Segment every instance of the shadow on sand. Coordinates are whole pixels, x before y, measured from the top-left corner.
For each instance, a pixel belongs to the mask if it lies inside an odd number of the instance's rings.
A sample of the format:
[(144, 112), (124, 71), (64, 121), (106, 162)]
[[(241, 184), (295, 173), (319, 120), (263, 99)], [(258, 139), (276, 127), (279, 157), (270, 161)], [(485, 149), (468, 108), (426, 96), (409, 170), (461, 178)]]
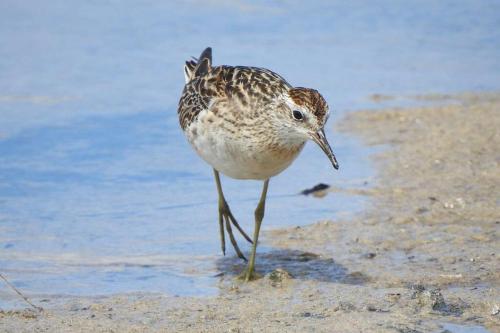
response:
[[(284, 270), (290, 274), (293, 279), (306, 280), (313, 280), (327, 282), (333, 282), (358, 285), (364, 284), (369, 281), (369, 277), (359, 272), (348, 272), (345, 267), (335, 262), (333, 258), (329, 258), (318, 255), (314, 253), (297, 250), (279, 249), (271, 249), (265, 252), (257, 254), (256, 265), (256, 272), (262, 275), (268, 275), (278, 268)], [(231, 256), (227, 256), (220, 259), (216, 262), (217, 269), (226, 277), (234, 278), (241, 274), (244, 270), (247, 263), (236, 257)]]

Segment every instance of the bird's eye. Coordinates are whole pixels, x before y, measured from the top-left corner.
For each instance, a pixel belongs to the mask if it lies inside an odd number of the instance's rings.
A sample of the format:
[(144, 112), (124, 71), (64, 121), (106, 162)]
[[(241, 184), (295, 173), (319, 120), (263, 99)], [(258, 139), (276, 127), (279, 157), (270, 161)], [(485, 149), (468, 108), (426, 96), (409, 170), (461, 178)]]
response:
[(293, 112), (293, 117), (297, 120), (303, 120), (304, 117), (301, 111), (295, 110)]

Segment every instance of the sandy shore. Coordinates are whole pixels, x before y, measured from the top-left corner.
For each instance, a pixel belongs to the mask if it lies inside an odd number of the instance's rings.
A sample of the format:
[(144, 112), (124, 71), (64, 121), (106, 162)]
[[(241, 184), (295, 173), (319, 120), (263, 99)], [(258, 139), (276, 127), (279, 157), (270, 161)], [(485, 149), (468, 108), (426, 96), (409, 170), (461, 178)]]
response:
[(321, 221), (305, 227), (275, 230), (264, 235), (264, 242), (277, 250), (258, 257), (258, 264), (265, 278), (243, 285), (233, 278), (242, 267), (236, 259), (226, 258), (219, 260), (220, 270), (227, 273), (220, 280), (220, 296), (204, 298), (176, 297), (148, 294), (119, 295), (101, 298), (78, 298), (52, 302), (41, 314), (31, 310), (0, 312), (0, 332), (78, 332), (82, 331), (111, 332), (191, 331), (196, 332), (281, 332), (285, 331), (352, 332), (451, 332), (462, 325), (479, 332), (499, 332), (500, 322), (500, 210), (499, 206), (500, 180), (500, 94), (466, 94), (458, 96), (420, 96), (419, 99), (434, 106), (354, 112), (341, 121), (338, 129), (362, 137), (367, 145), (382, 145), (382, 152), (373, 156), (378, 169), (377, 181), (362, 188), (329, 188), (327, 195), (334, 195), (339, 190), (372, 197), (372, 205), (364, 214), (350, 220)]

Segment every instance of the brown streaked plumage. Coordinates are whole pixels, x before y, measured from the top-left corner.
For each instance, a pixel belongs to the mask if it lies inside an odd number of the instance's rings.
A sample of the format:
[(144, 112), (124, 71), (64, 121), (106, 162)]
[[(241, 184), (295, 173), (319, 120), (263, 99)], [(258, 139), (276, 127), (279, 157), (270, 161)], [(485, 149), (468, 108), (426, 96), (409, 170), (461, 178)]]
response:
[(328, 106), (325, 100), (317, 90), (307, 88), (297, 87), (290, 90), (289, 93), (290, 96), (297, 105), (305, 106), (312, 110), (317, 119), (322, 119), (326, 120), (325, 117), (328, 110)]
[(269, 179), (287, 168), (301, 151), (307, 140), (315, 141), (327, 155), (334, 167), (338, 169), (338, 164), (326, 139), (323, 128), (328, 118), (329, 111), (327, 103), (317, 90), (299, 87), (294, 88), (281, 76), (267, 69), (254, 67), (236, 66), (212, 66), (212, 55), (211, 48), (207, 48), (198, 59), (186, 61), (184, 69), (186, 83), (179, 102), (178, 112), (180, 124), (189, 141), (198, 154), (213, 167), (219, 198), (219, 224), (222, 250), (225, 254), (225, 230), (239, 257), (246, 259), (239, 248), (232, 232), (232, 226), (236, 227), (248, 241), (253, 242), (239, 225), (231, 212), (222, 192), (219, 172), (236, 179), (255, 179), (264, 181), (264, 186), (259, 204), (255, 212), (255, 226), (252, 251), (245, 277), (247, 281), (253, 277), (257, 242), (263, 215)]
[[(277, 74), (269, 70), (255, 67), (231, 66), (218, 66), (212, 68), (209, 72), (202, 76), (192, 78), (185, 86), (180, 100), (178, 109), (181, 126), (184, 130), (195, 119), (202, 110), (207, 109), (211, 102), (229, 99), (236, 105), (239, 104), (243, 107), (258, 108), (259, 104), (270, 103), (273, 99), (284, 93), (292, 88), (284, 79)], [(187, 68), (193, 68), (193, 62), (187, 62)]]

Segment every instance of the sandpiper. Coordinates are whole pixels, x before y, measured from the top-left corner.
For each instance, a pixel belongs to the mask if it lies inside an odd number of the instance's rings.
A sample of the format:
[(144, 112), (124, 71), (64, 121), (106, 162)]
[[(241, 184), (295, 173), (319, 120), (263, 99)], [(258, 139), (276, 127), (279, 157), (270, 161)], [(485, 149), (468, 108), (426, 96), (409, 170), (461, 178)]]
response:
[[(178, 113), (180, 124), (188, 140), (200, 157), (212, 166), (218, 193), (219, 227), (222, 251), (225, 255), (225, 236), (224, 225), (231, 242), (238, 256), (246, 261), (234, 237), (231, 224), (238, 229), (245, 239), (253, 244), (248, 266), (242, 277), (247, 281), (254, 278), (255, 257), (260, 227), (263, 219), (269, 179), (286, 169), (298, 155), (308, 139), (316, 142), (328, 157), (334, 168), (338, 170), (338, 163), (325, 136), (324, 127), (329, 115), (329, 109), (325, 100), (316, 90), (300, 87), (292, 87), (284, 78), (268, 69), (242, 66), (212, 66), (212, 51), (210, 47), (205, 49), (197, 59), (186, 61), (184, 71), (186, 83), (179, 102)], [(264, 181), (263, 188), (259, 202), (255, 211), (255, 224), (253, 240), (246, 234), (235, 219), (223, 194), (219, 172), (236, 179), (251, 179)]]

